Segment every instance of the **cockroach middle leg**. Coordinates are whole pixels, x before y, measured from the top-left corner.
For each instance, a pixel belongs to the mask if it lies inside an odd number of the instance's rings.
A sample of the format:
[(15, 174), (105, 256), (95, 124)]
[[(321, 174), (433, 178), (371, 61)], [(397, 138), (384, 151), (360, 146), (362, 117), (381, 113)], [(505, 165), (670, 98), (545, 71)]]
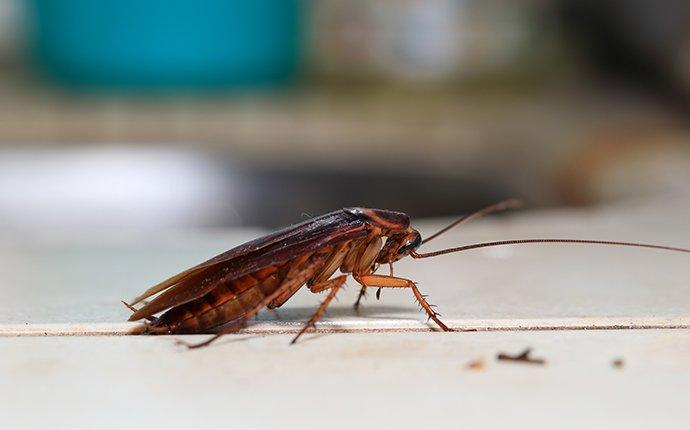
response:
[(362, 299), (366, 297), (366, 293), (367, 287), (368, 286), (362, 285), (359, 292), (358, 296), (354, 304), (354, 308), (356, 312), (357, 311), (359, 310), (360, 303)]
[(312, 293), (320, 293), (328, 289), (335, 288), (337, 286), (338, 288), (344, 284), (347, 275), (341, 275), (328, 281), (324, 282), (320, 284), (310, 286), (309, 289)]
[(292, 345), (297, 341), (299, 337), (307, 331), (310, 327), (314, 327), (316, 322), (322, 317), (330, 303), (336, 295), (339, 290), (344, 284), (347, 276), (346, 275), (342, 275), (318, 285), (315, 285), (309, 288), (312, 292), (317, 293), (325, 290), (330, 289), (329, 293), (314, 313), (291, 342)]
[(427, 313), (428, 317), (432, 320), (444, 331), (453, 331), (448, 327), (438, 318), (439, 314), (433, 310), (433, 305), (429, 304), (419, 290), (414, 282), (408, 279), (391, 276), (381, 275), (375, 275), (354, 275), (357, 281), (367, 286), (383, 288), (410, 288), (421, 307)]

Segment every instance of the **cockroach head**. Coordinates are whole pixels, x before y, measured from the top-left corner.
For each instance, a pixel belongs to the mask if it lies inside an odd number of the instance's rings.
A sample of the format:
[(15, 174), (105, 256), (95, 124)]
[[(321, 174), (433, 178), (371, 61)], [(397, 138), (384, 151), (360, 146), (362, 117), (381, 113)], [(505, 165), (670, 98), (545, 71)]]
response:
[(376, 262), (385, 264), (394, 262), (404, 257), (421, 245), (422, 240), (420, 235), (417, 231), (410, 227), (410, 217), (405, 213), (387, 210), (366, 208), (346, 208), (345, 211), (365, 221), (372, 226), (377, 227), (388, 239), (378, 255)]
[(406, 231), (391, 234), (386, 241), (377, 258), (377, 263), (382, 264), (392, 263), (408, 255), (412, 251), (416, 250), (421, 245), (422, 241), (421, 235), (415, 230), (411, 228), (404, 230)]

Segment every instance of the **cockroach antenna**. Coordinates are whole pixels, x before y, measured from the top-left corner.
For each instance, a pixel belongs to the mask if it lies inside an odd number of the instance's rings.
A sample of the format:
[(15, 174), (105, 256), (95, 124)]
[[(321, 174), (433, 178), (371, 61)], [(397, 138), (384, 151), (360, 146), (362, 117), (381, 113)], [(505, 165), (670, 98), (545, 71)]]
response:
[(471, 250), (480, 248), (521, 244), (587, 244), (602, 245), (623, 246), (654, 249), (677, 252), (690, 253), (690, 249), (660, 245), (643, 243), (602, 240), (572, 239), (547, 238), (545, 239), (526, 239), (506, 240), (489, 242), (472, 244), (426, 253), (418, 253), (414, 251), (410, 252), (411, 257), (419, 259), (438, 256), (446, 254)]
[[(446, 254), (471, 250), (481, 248), (500, 246), (527, 244), (586, 244), (633, 247), (653, 249), (677, 252), (690, 253), (690, 249), (675, 247), (653, 244), (604, 240), (576, 239), (546, 238), (539, 238), (537, 239), (527, 239), (505, 240), (472, 244), (426, 253), (420, 253), (415, 250), (410, 251), (410, 256), (417, 259), (428, 258)], [(510, 209), (520, 208), (523, 205), (521, 200), (515, 199), (508, 199), (462, 217), (423, 240), (422, 244), (426, 243), (455, 227), (482, 216)]]
[(486, 215), (511, 209), (516, 209), (523, 206), (523, 202), (518, 199), (508, 199), (487, 207), (478, 211), (463, 216), (437, 232), (424, 239), (421, 243), (423, 244), (428, 242), (457, 226)]

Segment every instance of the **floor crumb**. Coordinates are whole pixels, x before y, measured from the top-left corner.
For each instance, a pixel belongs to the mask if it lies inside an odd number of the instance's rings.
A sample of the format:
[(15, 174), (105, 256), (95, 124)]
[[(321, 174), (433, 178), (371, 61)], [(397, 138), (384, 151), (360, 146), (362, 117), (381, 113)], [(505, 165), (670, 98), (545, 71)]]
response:
[(500, 353), (496, 356), (498, 361), (509, 361), (540, 365), (544, 365), (546, 363), (545, 359), (541, 358), (534, 358), (530, 356), (532, 348), (526, 348), (523, 352), (517, 355), (512, 355), (504, 353)]
[(479, 358), (471, 361), (467, 363), (466, 368), (470, 370), (479, 371), (484, 371), (486, 368), (486, 362), (483, 358)]
[(612, 360), (611, 364), (613, 368), (620, 369), (621, 369), (624, 367), (625, 363), (623, 359), (621, 358), (617, 358), (613, 360)]

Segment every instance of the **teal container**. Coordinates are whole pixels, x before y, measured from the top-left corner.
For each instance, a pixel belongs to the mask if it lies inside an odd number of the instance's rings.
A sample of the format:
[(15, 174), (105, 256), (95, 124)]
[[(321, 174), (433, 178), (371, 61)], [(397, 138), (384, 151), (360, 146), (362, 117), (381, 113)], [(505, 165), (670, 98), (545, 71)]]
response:
[(47, 74), (65, 84), (84, 86), (170, 88), (193, 87), (248, 87), (289, 84), (293, 82), (299, 67), (301, 52), (302, 2), (298, 0), (28, 0), (33, 56), (38, 66)]

